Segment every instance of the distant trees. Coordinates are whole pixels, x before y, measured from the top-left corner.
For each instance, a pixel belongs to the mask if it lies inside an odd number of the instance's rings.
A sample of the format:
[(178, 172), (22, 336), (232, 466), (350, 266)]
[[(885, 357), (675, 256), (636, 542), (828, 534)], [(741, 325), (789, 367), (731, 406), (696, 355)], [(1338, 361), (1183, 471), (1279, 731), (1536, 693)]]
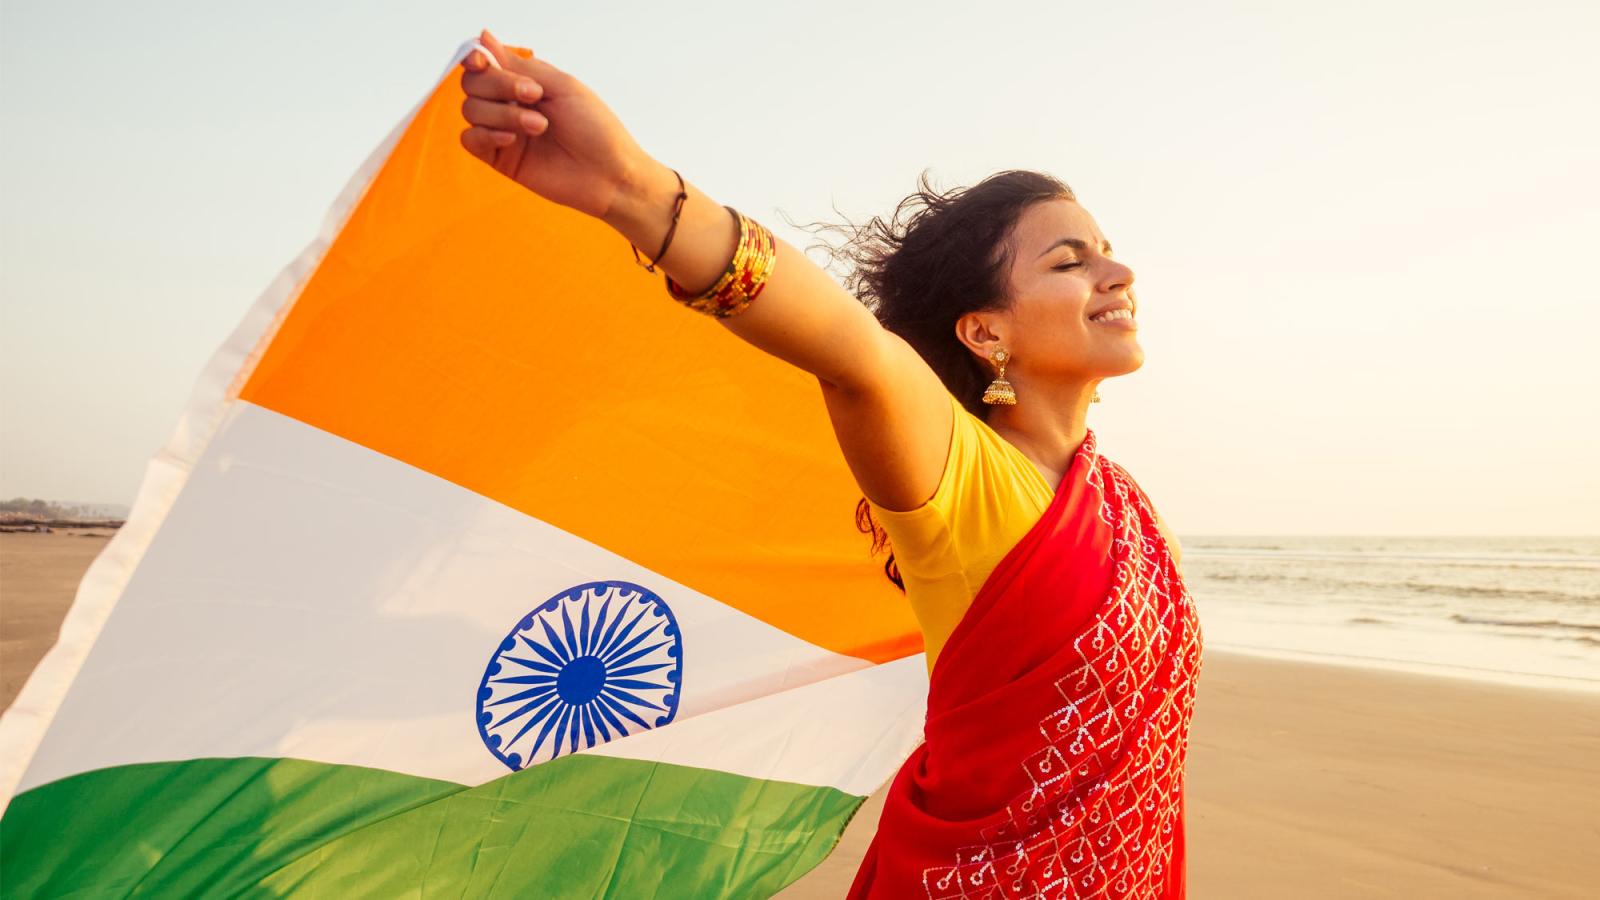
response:
[(61, 504), (37, 498), (16, 497), (9, 500), (0, 501), (0, 512), (44, 519), (68, 519), (99, 518), (91, 507), (68, 504)]
[(14, 512), (49, 517), (57, 515), (60, 511), (56, 504), (40, 499), (31, 499), (23, 497), (17, 497), (10, 500), (0, 501), (0, 512)]

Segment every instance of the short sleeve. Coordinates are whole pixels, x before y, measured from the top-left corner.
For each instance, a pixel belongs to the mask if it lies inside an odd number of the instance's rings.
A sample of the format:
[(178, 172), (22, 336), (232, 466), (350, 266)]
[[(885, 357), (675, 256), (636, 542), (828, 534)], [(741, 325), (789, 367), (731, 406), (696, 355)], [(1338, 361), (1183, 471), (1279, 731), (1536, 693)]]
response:
[(887, 510), (872, 503), (872, 511), (889, 535), (902, 576), (932, 577), (960, 571), (960, 561), (951, 542), (948, 524), (963, 492), (966, 472), (973, 467), (974, 442), (969, 414), (952, 395), (952, 430), (945, 462), (938, 485), (930, 498), (918, 507), (906, 511)]
[(872, 511), (889, 536), (910, 604), (924, 631), (930, 664), (995, 566), (1038, 519), (1052, 499), (1052, 491), (1030, 461), (951, 396), (954, 411), (950, 444), (940, 481), (931, 498), (915, 509), (903, 511), (887, 510), (872, 504)]

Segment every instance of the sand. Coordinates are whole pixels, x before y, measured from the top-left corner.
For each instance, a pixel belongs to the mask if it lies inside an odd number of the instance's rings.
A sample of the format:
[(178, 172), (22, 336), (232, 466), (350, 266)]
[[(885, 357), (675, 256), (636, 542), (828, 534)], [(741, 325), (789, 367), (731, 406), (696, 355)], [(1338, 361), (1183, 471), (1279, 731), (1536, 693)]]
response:
[(113, 529), (58, 529), (50, 533), (0, 533), (0, 708), (8, 707), (39, 660), (55, 642), (62, 619), (88, 566), (107, 544)]
[[(1588, 898), (1600, 891), (1600, 695), (1471, 682), (1449, 678), (1256, 658), (1206, 649), (1200, 678), (1187, 775), (1190, 897), (1196, 900), (1270, 898)], [(0, 534), (0, 701), (7, 705), (52, 641), (81, 576), (106, 539), (58, 534)], [(881, 810), (881, 794), (862, 807), (832, 857), (780, 895), (788, 900), (842, 896)]]

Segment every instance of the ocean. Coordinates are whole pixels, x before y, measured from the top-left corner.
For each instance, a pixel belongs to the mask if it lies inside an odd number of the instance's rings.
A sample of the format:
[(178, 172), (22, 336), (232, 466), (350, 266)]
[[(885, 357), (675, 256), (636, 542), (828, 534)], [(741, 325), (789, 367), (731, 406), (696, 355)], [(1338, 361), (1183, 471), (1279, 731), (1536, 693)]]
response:
[(1180, 536), (1184, 579), (1198, 607), (1205, 647), (1271, 657), (1383, 668), (1600, 694), (1600, 537), (1376, 537)]

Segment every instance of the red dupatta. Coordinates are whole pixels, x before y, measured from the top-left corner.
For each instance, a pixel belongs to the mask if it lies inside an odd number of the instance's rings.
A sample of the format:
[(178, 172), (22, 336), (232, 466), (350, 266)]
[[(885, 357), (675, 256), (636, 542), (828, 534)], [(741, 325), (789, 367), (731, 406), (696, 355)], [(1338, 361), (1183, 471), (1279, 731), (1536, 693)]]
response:
[(997, 565), (940, 654), (931, 676), (924, 741), (895, 776), (877, 832), (849, 893), (850, 898), (1182, 898), (1185, 894), (1183, 773), (1201, 650), (1200, 621), (1145, 494), (1123, 468), (1099, 455), (1090, 429), (1042, 518)]

